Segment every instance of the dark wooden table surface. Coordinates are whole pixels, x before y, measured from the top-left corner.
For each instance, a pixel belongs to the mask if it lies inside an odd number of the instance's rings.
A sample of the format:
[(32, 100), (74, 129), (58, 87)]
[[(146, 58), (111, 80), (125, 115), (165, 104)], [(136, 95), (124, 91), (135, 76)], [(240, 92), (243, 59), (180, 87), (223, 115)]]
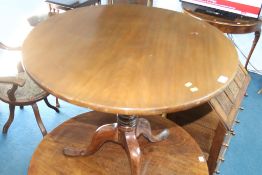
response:
[[(89, 112), (73, 118), (60, 125), (44, 138), (36, 150), (32, 158), (28, 172), (29, 175), (51, 175), (55, 174), (72, 175), (78, 174), (87, 175), (129, 175), (131, 171), (129, 166), (128, 159), (123, 148), (119, 145), (109, 142), (106, 143), (98, 152), (91, 156), (73, 158), (67, 157), (62, 154), (62, 150), (64, 147), (73, 143), (76, 146), (85, 147), (87, 142), (90, 142), (92, 136), (96, 128), (103, 124), (115, 122), (115, 115), (95, 112)], [(147, 118), (152, 125), (153, 133), (158, 133), (165, 128), (169, 128), (170, 134), (169, 139), (164, 141), (152, 144), (150, 143), (142, 137), (139, 138), (139, 142), (142, 152), (143, 152), (142, 175), (208, 175), (207, 165), (202, 152), (198, 145), (187, 132), (173, 122), (158, 116), (148, 116)]]

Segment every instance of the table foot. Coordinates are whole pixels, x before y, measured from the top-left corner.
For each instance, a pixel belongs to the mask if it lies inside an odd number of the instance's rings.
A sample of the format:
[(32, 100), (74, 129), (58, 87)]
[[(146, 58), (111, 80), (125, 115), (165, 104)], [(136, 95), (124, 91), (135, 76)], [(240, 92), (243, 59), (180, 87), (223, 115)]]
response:
[(167, 138), (169, 134), (168, 129), (163, 130), (159, 135), (154, 136), (151, 131), (151, 127), (149, 121), (143, 118), (138, 118), (135, 116), (126, 116), (119, 115), (117, 118), (117, 123), (103, 125), (97, 129), (93, 136), (90, 144), (85, 148), (78, 148), (68, 147), (64, 148), (64, 154), (67, 156), (84, 156), (93, 154), (98, 151), (101, 146), (106, 142), (110, 141), (121, 145), (125, 150), (128, 156), (131, 168), (132, 175), (140, 175), (141, 166), (140, 168), (141, 161), (141, 153), (139, 145), (137, 138), (142, 135), (146, 138), (151, 142), (158, 142), (163, 140)]
[(113, 141), (118, 142), (117, 129), (117, 123), (112, 123), (114, 124), (107, 124), (102, 126), (98, 128), (94, 134), (90, 144), (87, 148), (83, 148), (67, 147), (63, 149), (64, 154), (68, 156), (81, 156), (90, 155), (94, 153), (99, 150), (99, 149), (105, 142), (109, 141)]
[(143, 118), (139, 118), (137, 123), (136, 132), (136, 137), (139, 137), (141, 134), (151, 142), (158, 142), (163, 140), (167, 138), (169, 134), (169, 133), (168, 129), (164, 129), (162, 132), (155, 136), (152, 134), (151, 129), (152, 131), (149, 121)]

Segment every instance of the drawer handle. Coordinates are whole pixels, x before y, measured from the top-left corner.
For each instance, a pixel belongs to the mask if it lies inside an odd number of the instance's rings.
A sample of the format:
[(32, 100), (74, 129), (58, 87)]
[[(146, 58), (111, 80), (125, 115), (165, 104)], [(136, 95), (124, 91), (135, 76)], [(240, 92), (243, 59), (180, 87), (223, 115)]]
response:
[(223, 162), (226, 160), (222, 157), (219, 157), (219, 160)]
[(235, 123), (239, 124), (241, 122), (239, 120), (235, 120)]
[(230, 132), (232, 136), (235, 136), (236, 134), (233, 128), (232, 130), (231, 128)]
[(223, 143), (222, 146), (227, 147), (229, 147), (229, 144), (225, 143)]

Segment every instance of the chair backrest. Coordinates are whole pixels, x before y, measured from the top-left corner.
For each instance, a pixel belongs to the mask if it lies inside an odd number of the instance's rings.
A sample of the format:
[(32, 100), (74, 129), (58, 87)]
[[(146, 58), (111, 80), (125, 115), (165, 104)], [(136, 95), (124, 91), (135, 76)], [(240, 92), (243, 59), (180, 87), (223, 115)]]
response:
[[(9, 47), (4, 44), (0, 42), (0, 76), (14, 76), (19, 72), (21, 72), (20, 70), (21, 68), (21, 53), (20, 51), (21, 47)], [(18, 70), (17, 64), (18, 66), (19, 64), (19, 71)]]

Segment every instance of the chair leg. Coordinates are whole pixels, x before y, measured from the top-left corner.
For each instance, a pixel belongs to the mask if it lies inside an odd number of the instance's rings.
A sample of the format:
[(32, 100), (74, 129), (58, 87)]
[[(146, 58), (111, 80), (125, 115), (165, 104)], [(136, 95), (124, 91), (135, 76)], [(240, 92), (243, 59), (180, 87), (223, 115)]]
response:
[(21, 105), (20, 108), (21, 110), (25, 107)]
[(8, 130), (14, 119), (15, 107), (15, 105), (9, 105), (10, 114), (8, 119), (3, 128), (3, 131), (2, 131), (5, 135), (8, 131)]
[(46, 96), (44, 99), (44, 100), (46, 104), (48, 107), (54, 109), (58, 114), (60, 112), (58, 108), (50, 104)]
[(37, 123), (43, 136), (44, 137), (47, 133), (47, 132), (40, 116), (37, 104), (35, 103), (34, 103), (30, 106), (32, 106), (35, 116), (36, 120)]
[(56, 98), (56, 107), (59, 108), (60, 106), (57, 96)]

